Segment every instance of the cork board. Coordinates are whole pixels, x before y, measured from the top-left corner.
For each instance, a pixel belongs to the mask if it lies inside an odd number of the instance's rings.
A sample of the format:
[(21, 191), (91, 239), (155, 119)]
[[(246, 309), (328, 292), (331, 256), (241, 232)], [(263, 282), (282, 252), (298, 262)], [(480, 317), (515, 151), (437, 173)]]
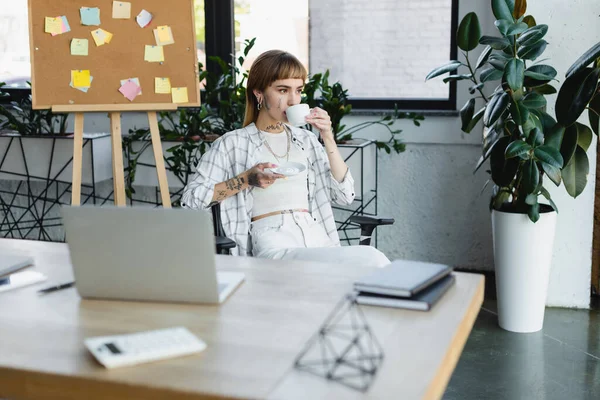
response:
[[(28, 0), (32, 77), (31, 75), (33, 108), (38, 109), (79, 107), (79, 110), (97, 111), (128, 110), (157, 110), (200, 105), (196, 43), (194, 19), (193, 0), (128, 0), (131, 10), (129, 19), (113, 19), (113, 0)], [(163, 46), (164, 59), (162, 63), (145, 61), (145, 45), (157, 45), (153, 30), (161, 26), (170, 26), (174, 43)], [(188, 101), (174, 104), (171, 93), (155, 94), (155, 77), (168, 77), (172, 87), (187, 87)], [(53, 36), (46, 32), (46, 17), (54, 17), (65, 16), (71, 31)], [(72, 70), (78, 71), (89, 70), (93, 79), (86, 93), (70, 86)], [(122, 80), (138, 77), (142, 93), (130, 101), (119, 91)], [(82, 25), (80, 8), (99, 8), (100, 26)], [(71, 55), (71, 42), (76, 39), (88, 39), (88, 56)], [(100, 28), (113, 35), (109, 43), (97, 46), (91, 32)], [(143, 10), (150, 12), (153, 17), (150, 23), (142, 29), (135, 18)]]

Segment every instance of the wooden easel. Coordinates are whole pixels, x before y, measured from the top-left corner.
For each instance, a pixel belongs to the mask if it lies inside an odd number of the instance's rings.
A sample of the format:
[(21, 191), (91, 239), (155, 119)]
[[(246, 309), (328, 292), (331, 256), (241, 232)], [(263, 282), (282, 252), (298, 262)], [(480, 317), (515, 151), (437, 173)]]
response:
[[(122, 139), (120, 118), (123, 105), (116, 104), (114, 105), (69, 105), (52, 107), (53, 112), (61, 113), (70, 112), (75, 114), (73, 158), (72, 193), (71, 205), (81, 205), (82, 151), (83, 143), (84, 112), (109, 112), (111, 124), (112, 162), (114, 189), (114, 205), (119, 206), (126, 206), (124, 171), (122, 151)], [(137, 105), (127, 105), (127, 111), (146, 111), (148, 116), (149, 124), (158, 180), (162, 203), (164, 208), (171, 208), (170, 196), (165, 168), (156, 112), (158, 110), (177, 110), (177, 104), (141, 104)]]

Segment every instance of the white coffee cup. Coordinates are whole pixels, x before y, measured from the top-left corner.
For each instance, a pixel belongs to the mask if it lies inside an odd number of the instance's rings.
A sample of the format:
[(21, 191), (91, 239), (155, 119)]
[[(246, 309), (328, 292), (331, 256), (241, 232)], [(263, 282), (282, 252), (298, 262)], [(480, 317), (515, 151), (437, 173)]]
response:
[(307, 124), (305, 117), (310, 114), (310, 108), (308, 104), (298, 104), (290, 106), (286, 110), (286, 115), (289, 123), (294, 126), (302, 126)]

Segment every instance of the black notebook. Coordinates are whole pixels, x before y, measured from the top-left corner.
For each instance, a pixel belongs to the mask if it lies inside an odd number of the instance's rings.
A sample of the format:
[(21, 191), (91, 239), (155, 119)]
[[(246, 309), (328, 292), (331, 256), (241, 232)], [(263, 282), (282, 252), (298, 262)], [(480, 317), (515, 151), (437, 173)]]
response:
[(403, 260), (395, 260), (389, 265), (376, 271), (376, 272), (359, 280), (354, 283), (354, 290), (361, 292), (365, 292), (377, 294), (404, 297), (410, 297), (452, 272), (452, 268), (446, 265), (426, 262)]
[(455, 278), (453, 274), (449, 274), (444, 277), (429, 287), (410, 298), (405, 298), (394, 296), (376, 294), (360, 292), (357, 298), (357, 303), (359, 304), (398, 308), (402, 308), (426, 311), (430, 310), (433, 306), (455, 282)]

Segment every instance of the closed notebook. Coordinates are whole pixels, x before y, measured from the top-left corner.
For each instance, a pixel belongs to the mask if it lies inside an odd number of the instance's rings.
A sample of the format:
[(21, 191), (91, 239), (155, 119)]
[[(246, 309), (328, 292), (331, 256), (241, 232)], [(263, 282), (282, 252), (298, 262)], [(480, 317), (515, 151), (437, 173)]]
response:
[(423, 311), (429, 311), (433, 306), (455, 282), (455, 276), (451, 274), (444, 277), (429, 287), (410, 298), (403, 298), (394, 296), (373, 294), (360, 292), (356, 300), (358, 304), (378, 306), (411, 309)]
[(378, 294), (405, 297), (410, 297), (452, 272), (452, 268), (446, 265), (433, 263), (405, 260), (395, 260), (390, 265), (378, 270), (374, 273), (359, 280), (354, 283), (354, 290), (361, 292), (366, 292)]

